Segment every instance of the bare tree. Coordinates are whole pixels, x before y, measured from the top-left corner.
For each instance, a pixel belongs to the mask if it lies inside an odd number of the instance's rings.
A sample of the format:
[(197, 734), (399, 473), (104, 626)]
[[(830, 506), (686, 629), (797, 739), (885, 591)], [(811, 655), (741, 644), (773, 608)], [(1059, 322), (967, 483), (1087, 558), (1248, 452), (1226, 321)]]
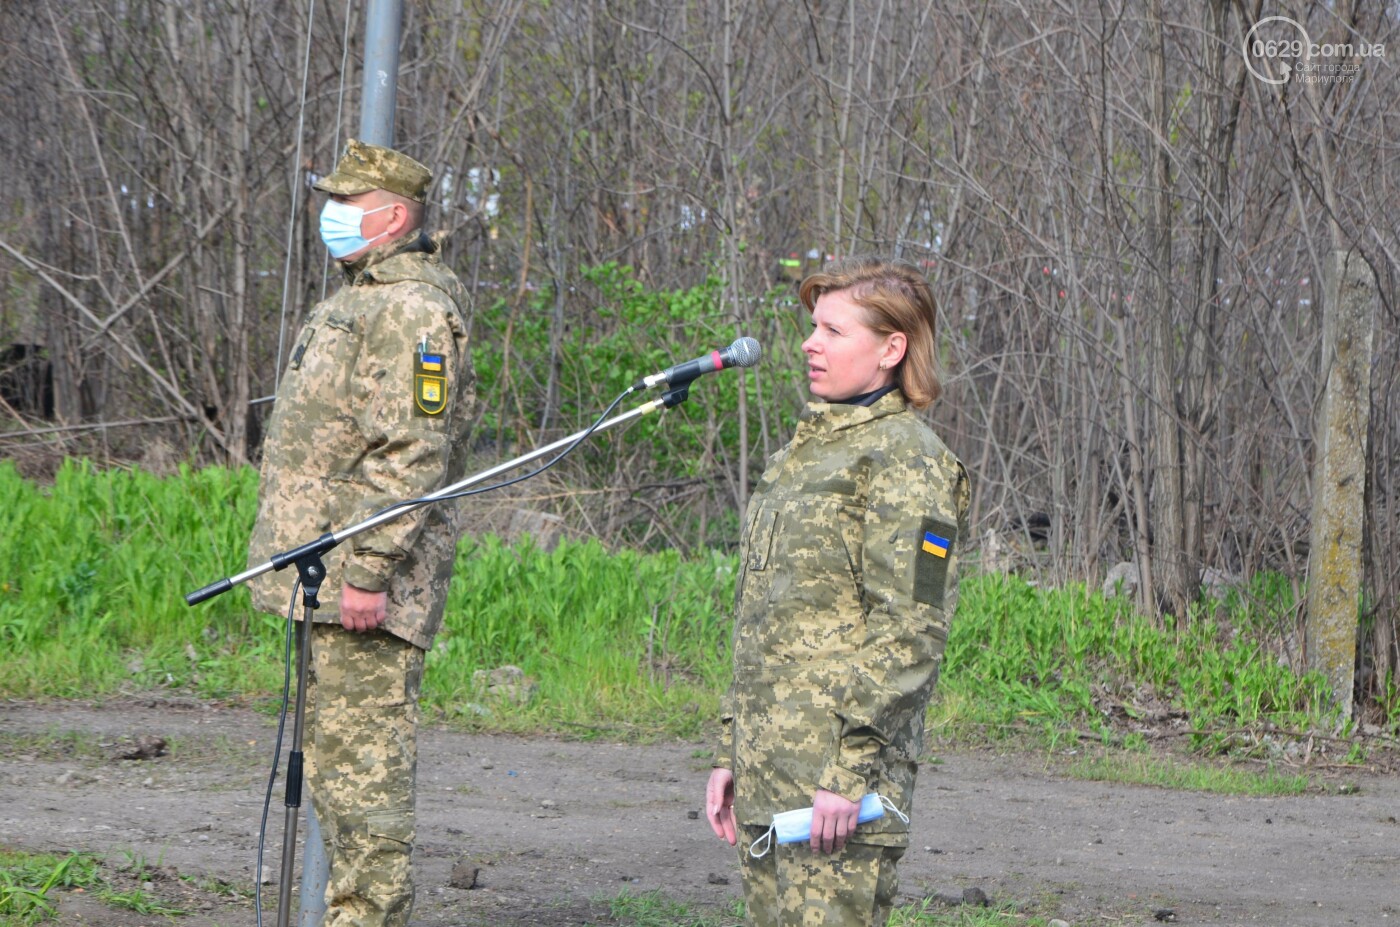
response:
[[(480, 452), (488, 457), (578, 429), (608, 398), (609, 368), (706, 350), (741, 332), (761, 338), (768, 356), (729, 409), (692, 401), (655, 427), (698, 436), (694, 460), (680, 474), (648, 443), (617, 434), (564, 465), (545, 505), (617, 543), (728, 544), (748, 483), (783, 439), (804, 397), (793, 281), (829, 255), (876, 250), (917, 261), (937, 284), (946, 393), (930, 416), (974, 473), (976, 532), (1009, 552), (1003, 561), (1049, 581), (1098, 580), (1118, 562), (1135, 564), (1144, 605), (1185, 623), (1200, 607), (1201, 580), (1228, 577), (1248, 597), (1252, 577), (1279, 575), (1302, 599), (1317, 501), (1315, 419), (1332, 355), (1324, 343), (1327, 267), (1340, 247), (1375, 270), (1377, 300), (1367, 453), (1359, 692), (1393, 706), (1397, 665), (1397, 380), (1395, 122), (1400, 101), (1394, 65), (1374, 49), (1395, 43), (1397, 16), (1384, 5), (1341, 3), (1281, 9), (1270, 0), (1011, 0), (1001, 3), (572, 0), (556, 3), (414, 0), (404, 15), (398, 139), (436, 169), (432, 220), (450, 232), (445, 253), (478, 295), (472, 324), (486, 370)], [(1, 194), (0, 447), (10, 455), (83, 453), (137, 460), (157, 437), (202, 462), (237, 462), (256, 455), (259, 413), (247, 403), (273, 391), (285, 333), (330, 282), (306, 184), (330, 166), (356, 113), (361, 24), (356, 6), (233, 0), (36, 3), (0, 5), (2, 155), (15, 177)], [(1270, 84), (1252, 72), (1251, 29), (1274, 14), (1293, 17), (1347, 69)], [(1304, 615), (1269, 606), (1280, 653), (1306, 667)]]

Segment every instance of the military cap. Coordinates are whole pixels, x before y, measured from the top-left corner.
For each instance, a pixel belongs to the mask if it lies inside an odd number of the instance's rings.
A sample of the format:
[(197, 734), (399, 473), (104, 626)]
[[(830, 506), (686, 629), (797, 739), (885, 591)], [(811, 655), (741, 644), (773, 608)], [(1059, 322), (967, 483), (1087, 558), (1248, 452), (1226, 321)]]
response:
[(427, 190), (433, 175), (426, 166), (402, 153), (395, 150), (350, 138), (332, 174), (315, 181), (314, 188), (328, 193), (350, 196), (378, 189), (383, 189), (421, 203), (425, 203)]

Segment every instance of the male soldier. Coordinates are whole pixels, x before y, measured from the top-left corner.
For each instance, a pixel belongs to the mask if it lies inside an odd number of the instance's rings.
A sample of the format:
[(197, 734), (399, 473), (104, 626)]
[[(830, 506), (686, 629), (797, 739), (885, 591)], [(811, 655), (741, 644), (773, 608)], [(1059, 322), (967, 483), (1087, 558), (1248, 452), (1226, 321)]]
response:
[[(398, 151), (350, 140), (333, 173), (314, 185), (331, 196), (321, 215), (321, 237), (344, 271), (344, 287), (313, 309), (295, 344), (269, 423), (263, 450), (258, 518), (250, 546), (250, 562), (259, 563), (332, 530), (351, 526), (395, 502), (419, 497), (460, 478), (464, 443), (474, 397), (465, 318), (470, 297), (421, 228), (431, 171)], [(424, 659), (442, 618), (458, 533), (451, 503), (421, 508), (352, 538), (325, 557), (327, 571), (312, 632), (305, 749), (307, 781), (330, 858), (325, 927), (406, 925), (413, 903), (410, 859), (414, 838), (417, 703)], [(269, 574), (252, 585), (257, 608), (283, 615), (290, 601), (290, 589)]]

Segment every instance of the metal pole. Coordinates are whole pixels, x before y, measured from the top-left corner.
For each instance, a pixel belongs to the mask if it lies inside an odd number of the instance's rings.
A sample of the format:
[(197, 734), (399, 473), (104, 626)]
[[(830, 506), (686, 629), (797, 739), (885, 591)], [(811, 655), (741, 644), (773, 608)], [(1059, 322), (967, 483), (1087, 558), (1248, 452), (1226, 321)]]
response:
[(368, 0), (366, 17), (360, 140), (375, 145), (393, 148), (402, 10), (402, 0)]
[(299, 927), (321, 927), (326, 909), (324, 896), (329, 877), (329, 858), (326, 851), (324, 840), (313, 805), (308, 800), (305, 804), (307, 827), (303, 852), (304, 858), (299, 903)]

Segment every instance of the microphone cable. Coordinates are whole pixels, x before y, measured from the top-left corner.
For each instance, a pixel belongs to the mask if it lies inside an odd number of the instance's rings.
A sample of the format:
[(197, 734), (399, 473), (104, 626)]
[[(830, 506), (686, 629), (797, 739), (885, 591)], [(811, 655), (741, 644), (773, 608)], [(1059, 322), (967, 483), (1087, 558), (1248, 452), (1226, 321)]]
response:
[(256, 923), (258, 927), (262, 927), (262, 914), (261, 895), (263, 860), (272, 795), (280, 765), (280, 757), (288, 711), (291, 681), (293, 629), (295, 625), (295, 612), (298, 595), (301, 589), (301, 581), (299, 575), (294, 584), (285, 624), (284, 675), (281, 703), (272, 759), (272, 765), (265, 793), (259, 830), (253, 884)]

